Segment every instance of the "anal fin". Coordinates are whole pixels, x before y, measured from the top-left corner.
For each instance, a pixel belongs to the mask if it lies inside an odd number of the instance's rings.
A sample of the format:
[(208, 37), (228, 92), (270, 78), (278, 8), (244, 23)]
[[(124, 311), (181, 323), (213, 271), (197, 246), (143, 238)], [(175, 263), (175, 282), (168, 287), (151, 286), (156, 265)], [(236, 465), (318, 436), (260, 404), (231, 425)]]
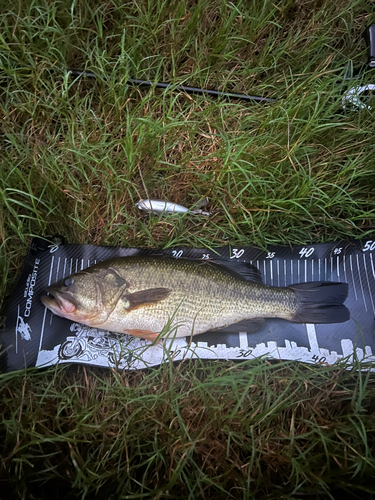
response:
[(209, 331), (224, 333), (237, 333), (241, 332), (254, 333), (260, 330), (264, 325), (264, 318), (253, 318), (255, 319), (244, 320), (222, 328), (215, 329)]
[(144, 330), (138, 329), (134, 329), (130, 330), (130, 329), (125, 332), (130, 335), (143, 338), (149, 341), (155, 341), (159, 335), (160, 334), (155, 332)]

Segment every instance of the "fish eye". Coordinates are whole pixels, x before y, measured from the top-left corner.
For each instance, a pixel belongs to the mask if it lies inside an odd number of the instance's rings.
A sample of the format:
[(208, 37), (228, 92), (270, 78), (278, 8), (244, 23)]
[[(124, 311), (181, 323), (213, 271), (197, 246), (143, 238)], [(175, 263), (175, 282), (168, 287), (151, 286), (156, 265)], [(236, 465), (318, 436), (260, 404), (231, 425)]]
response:
[(74, 279), (70, 277), (69, 277), (65, 279), (64, 282), (64, 286), (68, 287), (69, 286), (73, 284), (74, 283)]

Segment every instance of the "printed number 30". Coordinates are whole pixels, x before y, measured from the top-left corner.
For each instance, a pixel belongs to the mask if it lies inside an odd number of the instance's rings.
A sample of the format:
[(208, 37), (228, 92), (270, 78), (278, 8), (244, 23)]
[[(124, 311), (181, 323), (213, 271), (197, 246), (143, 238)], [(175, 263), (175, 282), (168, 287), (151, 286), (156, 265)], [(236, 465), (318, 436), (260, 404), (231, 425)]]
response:
[(239, 250), (237, 249), (233, 249), (233, 254), (230, 258), (232, 259), (237, 258), (237, 259), (241, 257), (244, 253), (244, 249)]

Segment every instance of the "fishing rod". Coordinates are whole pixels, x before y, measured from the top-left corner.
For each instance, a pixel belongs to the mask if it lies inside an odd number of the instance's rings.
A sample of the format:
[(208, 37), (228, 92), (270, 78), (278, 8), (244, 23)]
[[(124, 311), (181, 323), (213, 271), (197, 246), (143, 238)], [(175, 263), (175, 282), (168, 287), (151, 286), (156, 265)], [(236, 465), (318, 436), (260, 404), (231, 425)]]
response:
[[(230, 92), (226, 92), (213, 89), (208, 89), (162, 82), (130, 78), (126, 80), (126, 85), (144, 88), (153, 88), (178, 92), (182, 92), (193, 95), (207, 96), (213, 98), (227, 98), (231, 100), (238, 100), (250, 103), (258, 103), (263, 104), (276, 102), (280, 99)], [(366, 67), (358, 72), (353, 70), (353, 64), (351, 60), (349, 62), (344, 79), (349, 81), (358, 78), (358, 74), (369, 69), (375, 68), (375, 24), (368, 26), (363, 34), (366, 43), (368, 60)], [(361, 101), (359, 96), (365, 97), (367, 93), (375, 91), (375, 84), (369, 84), (364, 86), (354, 85), (342, 96), (342, 108), (351, 107), (355, 109), (359, 109), (366, 108), (371, 109), (370, 103)], [(90, 78), (97, 80), (100, 76), (92, 71), (88, 71), (72, 68), (68, 68), (67, 73), (74, 77)]]
[[(154, 87), (154, 88), (166, 90), (171, 90), (179, 92), (184, 92), (188, 94), (207, 96), (215, 98), (227, 98), (235, 100), (240, 100), (248, 102), (265, 103), (274, 102), (278, 99), (228, 92), (181, 85), (176, 85), (171, 83), (157, 82), (130, 78), (126, 82), (127, 85), (148, 88)], [(76, 69), (68, 69), (68, 73), (73, 76), (98, 79), (98, 75), (93, 72)]]

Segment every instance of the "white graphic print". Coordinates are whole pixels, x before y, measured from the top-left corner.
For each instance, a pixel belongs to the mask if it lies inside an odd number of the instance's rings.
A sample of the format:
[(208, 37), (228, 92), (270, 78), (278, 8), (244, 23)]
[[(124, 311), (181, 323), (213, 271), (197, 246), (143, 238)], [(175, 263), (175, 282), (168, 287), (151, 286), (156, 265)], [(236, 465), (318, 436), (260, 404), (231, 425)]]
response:
[(17, 320), (16, 333), (20, 334), (22, 340), (30, 341), (31, 339), (31, 335), (32, 331), (30, 326), (24, 320), (21, 316), (18, 316)]
[(16, 322), (15, 331), (15, 335), (16, 339), (15, 344), (16, 353), (18, 353), (18, 337), (20, 336), (22, 340), (29, 341), (31, 340), (31, 335), (32, 331), (31, 328), (28, 323), (25, 322), (23, 317), (21, 316), (20, 315), (20, 306), (18, 306), (17, 320)]
[[(73, 358), (77, 359), (83, 356), (87, 361), (91, 361), (101, 356), (107, 357), (110, 363), (115, 364), (123, 359), (121, 342), (118, 335), (105, 331), (101, 331), (95, 328), (91, 328), (74, 322), (70, 327), (70, 330), (75, 333), (75, 336), (68, 336), (66, 340), (62, 343), (58, 350), (58, 356), (60, 360), (69, 360)], [(126, 361), (130, 361), (128, 353)], [(121, 337), (125, 337), (123, 334)]]

